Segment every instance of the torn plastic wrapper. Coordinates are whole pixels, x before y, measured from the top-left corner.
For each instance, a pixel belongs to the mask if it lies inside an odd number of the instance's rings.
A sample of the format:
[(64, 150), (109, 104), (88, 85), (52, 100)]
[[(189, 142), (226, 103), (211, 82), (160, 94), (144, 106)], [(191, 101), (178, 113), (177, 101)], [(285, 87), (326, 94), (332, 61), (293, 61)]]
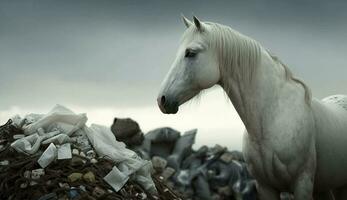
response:
[(38, 129), (37, 133), (33, 134), (17, 140), (12, 143), (11, 146), (18, 152), (29, 154), (33, 154), (37, 152), (41, 145), (41, 142), (46, 139), (56, 135), (60, 133), (60, 131), (53, 131), (49, 133), (42, 133), (43, 130), (42, 129)]
[(125, 174), (118, 170), (119, 169), (115, 166), (104, 178), (105, 181), (117, 192), (123, 187), (128, 180), (129, 178), (129, 176)]
[(59, 147), (58, 148), (57, 155), (58, 153), (58, 160), (65, 159), (71, 159), (72, 157), (71, 147), (70, 143), (65, 143), (67, 144), (64, 144)]
[(51, 143), (44, 152), (38, 160), (39, 165), (43, 168), (47, 167), (48, 165), (56, 159), (57, 155), (57, 150), (56, 146), (52, 143)]
[[(34, 134), (39, 128), (43, 128), (47, 132), (52, 130), (57, 129), (69, 136), (77, 130), (83, 127), (87, 120), (86, 114), (76, 114), (70, 110), (60, 105), (56, 105), (49, 113), (45, 115), (41, 115), (33, 117), (33, 119), (28, 122), (24, 124), (23, 128), (26, 135)], [(25, 117), (30, 118), (31, 115)]]
[[(157, 192), (153, 181), (150, 172), (150, 168), (148, 167), (149, 161), (143, 160), (134, 152), (126, 148), (124, 143), (118, 142), (112, 132), (107, 127), (93, 124), (89, 128), (85, 126), (84, 130), (88, 137), (95, 150), (100, 157), (106, 156), (113, 160), (114, 162), (118, 163), (119, 171), (128, 176), (134, 174), (135, 181), (139, 181), (138, 177), (141, 176), (139, 184), (150, 192), (155, 193)], [(149, 172), (143, 172), (147, 170)]]
[(43, 140), (43, 137), (40, 137), (37, 133), (32, 135), (31, 135), (17, 140), (12, 143), (11, 146), (13, 148), (18, 152), (28, 154), (33, 154), (37, 152), (41, 145), (41, 141)]
[(74, 140), (67, 135), (65, 134), (61, 134), (54, 136), (42, 142), (42, 144), (48, 144), (50, 143), (61, 144), (74, 142), (77, 140)]

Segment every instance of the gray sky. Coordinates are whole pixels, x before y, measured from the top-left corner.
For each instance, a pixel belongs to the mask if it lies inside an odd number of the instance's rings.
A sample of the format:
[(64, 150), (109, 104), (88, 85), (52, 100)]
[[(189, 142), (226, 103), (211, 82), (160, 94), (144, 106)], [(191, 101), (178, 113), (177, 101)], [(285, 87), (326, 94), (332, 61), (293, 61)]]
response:
[(85, 108), (98, 107), (115, 107), (125, 109), (135, 107), (157, 106), (155, 101), (159, 86), (170, 65), (174, 58), (180, 37), (184, 30), (180, 17), (181, 12), (187, 16), (197, 15), (200, 19), (225, 24), (257, 40), (282, 59), (298, 77), (302, 78), (312, 89), (313, 95), (320, 98), (334, 93), (347, 93), (347, 66), (346, 62), (347, 48), (347, 4), (342, 1), (280, 1), (276, 0), (256, 1), (177, 1), (131, 1), (45, 0), (0, 0), (0, 94), (0, 112), (14, 106), (27, 110), (48, 109), (56, 103), (81, 106)]

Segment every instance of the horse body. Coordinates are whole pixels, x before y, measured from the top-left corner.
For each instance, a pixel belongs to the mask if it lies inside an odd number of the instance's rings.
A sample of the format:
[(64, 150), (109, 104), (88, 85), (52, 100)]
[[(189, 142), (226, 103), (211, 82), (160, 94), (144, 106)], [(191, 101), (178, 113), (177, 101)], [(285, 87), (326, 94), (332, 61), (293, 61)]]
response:
[[(176, 113), (179, 106), (193, 97), (202, 90), (218, 84), (224, 89), (236, 109), (246, 128), (243, 141), (243, 152), (248, 169), (257, 180), (259, 197), (260, 200), (276, 200), (280, 198), (280, 192), (293, 192), (295, 200), (304, 200), (311, 199), (314, 194), (326, 193), (333, 189), (344, 190), (343, 186), (347, 183), (347, 154), (347, 97), (342, 95), (328, 98), (321, 101), (311, 98), (311, 93), (305, 84), (292, 76), (288, 68), (255, 41), (225, 26), (213, 23), (203, 23), (194, 17), (194, 23), (184, 18), (184, 22), (188, 28), (185, 33), (175, 61), (169, 73), (163, 83), (158, 99), (159, 108), (165, 113)], [(336, 199), (347, 199), (347, 193), (340, 192)]]
[[(326, 98), (321, 101), (315, 99), (312, 103), (312, 109), (314, 110), (316, 126), (317, 167), (315, 180), (315, 185), (318, 189), (322, 189), (342, 187), (347, 183), (347, 175), (346, 171), (347, 167), (347, 111), (346, 107), (347, 103), (347, 96), (332, 96)], [(344, 102), (344, 104), (340, 104)]]

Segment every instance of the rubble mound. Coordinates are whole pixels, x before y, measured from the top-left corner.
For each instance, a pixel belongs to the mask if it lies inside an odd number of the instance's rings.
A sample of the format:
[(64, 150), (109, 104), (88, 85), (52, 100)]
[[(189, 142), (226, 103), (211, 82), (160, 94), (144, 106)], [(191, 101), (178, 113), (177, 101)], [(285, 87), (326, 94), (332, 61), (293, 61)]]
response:
[[(99, 126), (86, 127), (83, 123), (73, 123), (69, 125), (70, 120), (76, 119), (81, 115), (75, 115), (62, 107), (58, 106), (52, 110), (60, 112), (51, 112), (45, 115), (32, 115), (19, 120), (15, 117), (0, 127), (0, 199), (21, 200), (70, 200), (87, 199), (94, 200), (98, 199), (141, 200), (145, 199), (162, 200), (182, 199), (179, 194), (171, 189), (159, 178), (151, 175), (151, 162), (143, 160), (132, 151), (126, 148), (123, 143), (110, 143), (112, 152), (108, 152), (103, 143), (87, 134), (93, 134), (100, 138), (106, 135), (108, 139), (113, 138)], [(51, 129), (52, 125), (56, 126), (61, 125), (59, 131)], [(89, 133), (82, 134), (82, 130)], [(115, 159), (115, 152), (119, 157)], [(66, 118), (66, 122), (60, 117)], [(39, 126), (34, 128), (30, 130), (33, 126)]]

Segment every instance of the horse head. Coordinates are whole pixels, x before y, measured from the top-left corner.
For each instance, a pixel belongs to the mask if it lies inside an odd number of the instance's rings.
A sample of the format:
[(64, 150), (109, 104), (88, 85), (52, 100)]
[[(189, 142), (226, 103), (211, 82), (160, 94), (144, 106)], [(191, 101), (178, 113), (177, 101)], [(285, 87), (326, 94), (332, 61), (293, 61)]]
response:
[(169, 72), (163, 82), (157, 100), (159, 106), (162, 112), (168, 114), (174, 114), (178, 112), (178, 107), (198, 94), (201, 90), (209, 88), (218, 83), (220, 76), (217, 55), (210, 46), (207, 37), (209, 33), (209, 24), (205, 23), (194, 17), (192, 22), (183, 16), (182, 17), (183, 21), (187, 28), (182, 37), (175, 60), (174, 61)]

